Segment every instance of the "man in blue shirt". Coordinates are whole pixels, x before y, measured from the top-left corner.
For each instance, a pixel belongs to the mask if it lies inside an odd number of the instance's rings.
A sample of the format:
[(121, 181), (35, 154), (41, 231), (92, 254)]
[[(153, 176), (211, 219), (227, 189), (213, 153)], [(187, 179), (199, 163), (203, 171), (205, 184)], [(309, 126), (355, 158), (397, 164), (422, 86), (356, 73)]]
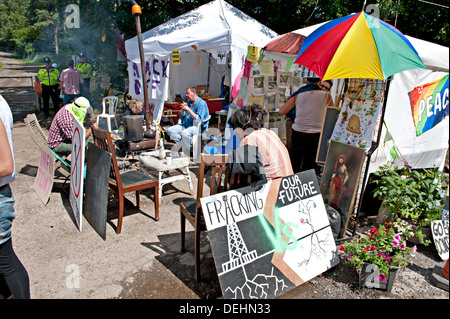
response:
[[(193, 123), (203, 122), (209, 115), (209, 110), (206, 102), (199, 97), (195, 87), (190, 87), (186, 89), (186, 94), (187, 102), (183, 102), (179, 115), (180, 115), (181, 124), (178, 124), (168, 128), (167, 132), (171, 140), (181, 146), (184, 153), (189, 154), (192, 144), (192, 138), (197, 132), (197, 126)], [(206, 122), (202, 123), (201, 128), (202, 132), (208, 129), (209, 120)]]

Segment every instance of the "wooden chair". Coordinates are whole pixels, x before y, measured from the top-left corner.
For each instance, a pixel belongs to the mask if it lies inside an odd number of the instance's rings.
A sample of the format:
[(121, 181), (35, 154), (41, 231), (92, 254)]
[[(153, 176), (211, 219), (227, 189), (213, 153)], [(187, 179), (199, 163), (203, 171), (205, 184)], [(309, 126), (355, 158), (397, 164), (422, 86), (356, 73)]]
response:
[(208, 196), (219, 192), (226, 191), (226, 184), (222, 185), (222, 175), (225, 171), (228, 158), (228, 154), (216, 154), (212, 155), (202, 153), (200, 157), (200, 163), (197, 190), (197, 199), (180, 203), (181, 231), (181, 251), (185, 252), (185, 230), (186, 218), (194, 228), (195, 237), (194, 242), (195, 268), (197, 282), (200, 278), (200, 269), (199, 265), (200, 261), (200, 232), (206, 230), (206, 226), (204, 222), (200, 199), (203, 197), (203, 187), (205, 183), (205, 168), (211, 166), (210, 192)]
[(113, 144), (110, 132), (96, 129), (91, 127), (95, 145), (109, 152), (111, 156), (111, 163), (110, 172), (109, 187), (118, 194), (119, 204), (119, 213), (116, 233), (119, 234), (121, 232), (124, 208), (125, 193), (136, 191), (136, 206), (139, 210), (140, 196), (140, 190), (151, 188), (154, 188), (155, 215), (155, 219), (159, 221), (159, 188), (158, 179), (150, 175), (138, 170), (132, 170), (120, 172), (114, 150), (114, 144)]

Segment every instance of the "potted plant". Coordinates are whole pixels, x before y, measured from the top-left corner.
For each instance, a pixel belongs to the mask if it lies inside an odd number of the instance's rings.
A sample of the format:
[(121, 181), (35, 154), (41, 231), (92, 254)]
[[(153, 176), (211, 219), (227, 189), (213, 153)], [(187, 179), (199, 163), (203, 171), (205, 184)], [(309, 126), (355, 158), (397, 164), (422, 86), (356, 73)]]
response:
[(412, 170), (407, 164), (402, 168), (394, 166), (392, 169), (388, 163), (380, 167), (374, 174), (375, 178), (370, 181), (376, 185), (374, 191), (374, 196), (382, 201), (382, 207), (387, 215), (392, 216), (392, 219), (400, 218), (413, 225), (414, 236), (410, 238), (417, 238), (417, 243), (428, 245), (431, 241), (424, 236), (423, 229), (430, 227), (431, 221), (440, 219), (445, 198), (445, 187), (443, 174), (435, 168), (434, 169)]
[(416, 246), (408, 247), (405, 240), (412, 235), (412, 230), (410, 225), (400, 219), (394, 222), (389, 222), (369, 230), (366, 236), (355, 238), (339, 247), (345, 254), (345, 261), (354, 266), (359, 276), (359, 287), (378, 288), (391, 292), (398, 270), (406, 268), (407, 264), (412, 264), (412, 259), (416, 250)]

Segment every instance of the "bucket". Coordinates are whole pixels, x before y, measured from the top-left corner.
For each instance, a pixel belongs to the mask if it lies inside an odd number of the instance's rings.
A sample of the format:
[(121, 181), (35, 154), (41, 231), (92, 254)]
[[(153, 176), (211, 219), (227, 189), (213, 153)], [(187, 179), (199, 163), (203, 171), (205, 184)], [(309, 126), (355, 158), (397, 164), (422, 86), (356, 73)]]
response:
[(123, 117), (125, 139), (132, 142), (137, 142), (142, 140), (144, 131), (143, 130), (143, 119), (141, 115), (127, 115)]

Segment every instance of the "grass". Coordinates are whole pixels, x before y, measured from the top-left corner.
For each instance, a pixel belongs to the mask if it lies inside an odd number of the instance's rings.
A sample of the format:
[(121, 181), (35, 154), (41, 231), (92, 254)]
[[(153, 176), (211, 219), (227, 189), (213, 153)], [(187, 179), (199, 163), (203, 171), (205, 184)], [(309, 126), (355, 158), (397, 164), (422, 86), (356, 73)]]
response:
[(3, 65), (0, 61), (0, 70), (3, 66)]

